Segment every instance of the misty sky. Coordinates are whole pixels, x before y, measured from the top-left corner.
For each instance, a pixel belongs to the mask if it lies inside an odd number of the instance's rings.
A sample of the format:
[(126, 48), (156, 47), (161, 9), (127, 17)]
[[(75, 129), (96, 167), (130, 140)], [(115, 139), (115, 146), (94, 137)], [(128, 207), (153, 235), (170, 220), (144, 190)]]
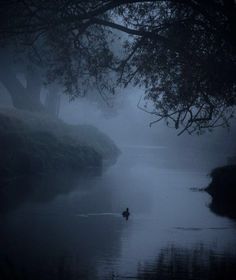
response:
[(86, 99), (81, 98), (75, 101), (68, 102), (66, 97), (63, 97), (60, 113), (60, 117), (67, 122), (71, 123), (92, 124), (108, 134), (119, 146), (129, 146), (133, 145), (140, 146), (159, 146), (171, 149), (171, 153), (181, 154), (184, 156), (200, 156), (202, 161), (208, 161), (211, 167), (227, 163), (227, 157), (232, 156), (235, 152), (236, 121), (233, 121), (230, 129), (219, 128), (210, 133), (208, 132), (201, 136), (184, 134), (177, 137), (177, 130), (169, 128), (162, 122), (155, 124), (150, 128), (149, 123), (155, 119), (153, 116), (137, 108), (138, 101), (142, 95), (142, 90), (132, 89), (130, 89), (118, 94), (117, 98), (122, 100), (119, 107), (113, 115), (105, 114), (94, 104), (89, 103)]
[[(236, 124), (235, 120), (231, 121), (231, 129), (217, 128), (212, 132), (207, 132), (200, 136), (184, 134), (177, 137), (178, 131), (167, 127), (163, 121), (155, 124), (150, 128), (149, 123), (155, 119), (155, 117), (137, 108), (138, 103), (143, 94), (142, 89), (130, 88), (117, 93), (116, 98), (107, 105), (96, 92), (91, 93), (95, 95), (95, 101), (80, 97), (70, 102), (68, 97), (61, 93), (61, 101), (59, 117), (66, 122), (73, 124), (90, 124), (94, 125), (106, 133), (120, 146), (157, 146), (165, 148), (168, 154), (173, 158), (180, 157), (198, 157), (200, 162), (206, 164), (209, 169), (227, 163), (227, 157), (235, 155), (236, 147), (235, 141), (236, 135)], [(3, 106), (11, 106), (11, 100), (1, 85), (1, 93), (0, 97), (2, 101)], [(44, 100), (46, 91), (44, 89), (41, 94), (42, 100)]]

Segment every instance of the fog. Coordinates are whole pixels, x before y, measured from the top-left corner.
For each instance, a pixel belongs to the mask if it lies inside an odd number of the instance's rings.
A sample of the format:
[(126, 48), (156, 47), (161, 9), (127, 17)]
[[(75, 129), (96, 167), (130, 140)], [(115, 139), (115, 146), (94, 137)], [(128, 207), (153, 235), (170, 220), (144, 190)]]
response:
[(174, 280), (201, 280), (236, 279), (236, 122), (235, 118), (236, 60), (235, 22), (236, 1), (216, 0), (206, 4), (200, 1), (25, 1), (0, 1), (0, 247), (0, 280), (119, 280), (123, 279)]
[[(74, 172), (63, 171), (29, 177), (25, 176), (7, 183), (11, 193), (2, 205), (4, 212), (0, 225), (2, 236), (0, 243), (2, 254), (0, 270), (3, 275), (12, 275), (16, 273), (20, 279), (45, 279), (46, 275), (51, 279), (119, 279), (119, 277), (131, 277), (135, 279), (149, 279), (150, 275), (164, 275), (165, 279), (169, 279), (166, 271), (162, 271), (162, 259), (168, 267), (175, 261), (185, 268), (193, 253), (201, 257), (216, 258), (223, 253), (224, 258), (213, 264), (214, 268), (227, 265), (234, 259), (235, 237), (235, 225), (230, 219), (217, 216), (209, 210), (211, 199), (208, 194), (199, 190), (207, 186), (210, 181), (209, 173), (213, 168), (227, 163), (227, 157), (234, 154), (235, 124), (233, 123), (230, 131), (222, 129), (199, 136), (185, 134), (178, 137), (176, 130), (167, 128), (163, 121), (149, 128), (149, 124), (154, 118), (136, 107), (142, 93), (131, 88), (121, 93), (110, 107), (100, 101), (93, 102), (85, 97), (69, 102), (67, 96), (61, 95), (59, 118), (68, 124), (92, 125), (110, 137), (122, 152), (112, 166), (104, 167), (102, 172), (82, 178)], [(126, 221), (120, 213), (128, 207), (131, 215)], [(192, 271), (181, 270), (180, 277), (187, 280)], [(208, 275), (208, 265), (202, 273)], [(230, 265), (227, 271), (235, 272)], [(188, 264), (194, 268), (196, 261)], [(15, 279), (13, 275), (10, 279)]]
[(212, 168), (226, 164), (229, 157), (234, 155), (236, 150), (236, 122), (233, 120), (230, 128), (217, 128), (211, 132), (206, 131), (204, 134), (199, 136), (195, 134), (189, 136), (187, 133), (177, 136), (178, 132), (176, 129), (167, 127), (164, 121), (156, 123), (151, 128), (149, 125), (156, 117), (141, 110), (137, 106), (140, 99), (143, 95), (143, 91), (131, 88), (118, 93), (114, 102), (108, 105), (101, 98), (100, 102), (103, 103), (103, 108), (99, 107), (96, 103), (92, 103), (84, 98), (69, 102), (67, 97), (62, 96), (60, 116), (66, 122), (75, 124), (80, 123), (91, 124), (96, 126), (110, 136), (117, 144), (122, 149), (136, 149), (149, 151), (150, 157), (154, 157), (152, 152), (155, 151), (155, 161), (166, 161), (170, 166), (174, 164), (176, 168), (187, 168), (191, 167), (209, 172)]
[[(236, 122), (232, 122), (230, 129), (219, 128), (199, 136), (184, 134), (178, 137), (175, 129), (168, 128), (164, 122), (160, 122), (150, 127), (149, 123), (155, 120), (154, 116), (139, 109), (137, 105), (143, 94), (142, 90), (129, 88), (106, 102), (94, 91), (91, 96), (69, 101), (68, 97), (60, 93), (60, 107), (58, 117), (66, 124), (74, 125), (74, 130), (78, 130), (76, 136), (83, 144), (103, 152), (105, 156), (115, 149), (112, 143), (104, 138), (108, 136), (122, 153), (114, 153), (116, 159), (109, 165), (103, 164), (103, 168), (97, 172), (82, 172), (66, 169), (57, 169), (54, 161), (52, 171), (50, 165), (46, 165), (50, 171), (27, 176), (23, 163), (19, 174), (5, 183), (8, 190), (1, 198), (1, 257), (0, 274), (7, 279), (118, 279), (122, 278), (147, 279), (163, 276), (165, 280), (178, 275), (182, 279), (188, 279), (197, 265), (201, 263), (203, 277), (213, 273), (218, 266), (235, 275), (234, 267), (236, 242), (235, 235), (235, 222), (226, 217), (218, 216), (210, 210), (211, 198), (203, 189), (211, 182), (209, 174), (213, 168), (227, 164), (229, 157), (235, 155)], [(41, 145), (50, 144), (52, 154), (58, 152), (52, 143), (58, 138), (44, 138), (43, 134), (35, 134), (37, 119), (32, 115), (16, 112), (10, 114), (8, 110), (2, 109), (9, 119), (14, 118), (31, 125), (31, 129), (34, 133), (28, 136), (41, 139)], [(66, 138), (65, 130), (49, 119), (39, 119), (40, 129), (52, 130), (59, 139)], [(4, 108), (13, 106), (2, 89), (2, 103)], [(176, 262), (181, 268), (172, 274), (162, 269), (163, 265), (172, 269)], [(121, 214), (128, 206), (130, 215), (125, 219)], [(41, 92), (41, 101), (45, 103), (46, 89)], [(13, 171), (17, 173), (19, 168), (12, 165)], [(91, 159), (91, 154), (82, 165)], [(84, 134), (89, 129), (89, 133), (85, 138)], [(50, 151), (45, 155), (50, 159)], [(196, 254), (200, 259), (193, 259)], [(216, 262), (211, 263), (212, 257)]]

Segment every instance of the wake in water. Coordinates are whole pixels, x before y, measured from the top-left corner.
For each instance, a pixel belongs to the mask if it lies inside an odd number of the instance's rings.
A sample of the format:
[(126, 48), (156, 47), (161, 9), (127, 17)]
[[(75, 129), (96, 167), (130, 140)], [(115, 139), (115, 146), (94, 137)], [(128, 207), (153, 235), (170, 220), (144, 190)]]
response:
[(87, 218), (91, 216), (111, 216), (118, 217), (122, 217), (121, 213), (115, 213), (109, 212), (107, 213), (94, 213), (80, 214), (76, 214), (77, 217), (82, 217)]

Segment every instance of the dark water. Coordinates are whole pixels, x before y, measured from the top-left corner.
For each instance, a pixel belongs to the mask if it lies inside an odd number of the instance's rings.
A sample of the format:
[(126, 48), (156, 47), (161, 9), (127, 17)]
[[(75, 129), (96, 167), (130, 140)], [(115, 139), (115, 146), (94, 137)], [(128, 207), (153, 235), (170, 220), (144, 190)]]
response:
[[(32, 195), (17, 204), (1, 216), (0, 228), (1, 232), (0, 247), (0, 279), (135, 279), (236, 279), (236, 229), (235, 222), (227, 218), (217, 216), (209, 210), (210, 196), (204, 192), (192, 191), (206, 186), (209, 181), (206, 172), (188, 168), (182, 169), (167, 167), (161, 169), (161, 162), (157, 161), (158, 148), (155, 155), (154, 151), (146, 156), (142, 149), (135, 159), (132, 150), (132, 161), (129, 161), (128, 150), (120, 159), (116, 165), (106, 171), (102, 177), (94, 177), (88, 180), (72, 180), (64, 177), (63, 182), (54, 175), (43, 191), (45, 195), (37, 199), (37, 194)], [(126, 207), (130, 207), (131, 215), (127, 222), (120, 214)], [(53, 187), (55, 182), (57, 193), (46, 190)]]

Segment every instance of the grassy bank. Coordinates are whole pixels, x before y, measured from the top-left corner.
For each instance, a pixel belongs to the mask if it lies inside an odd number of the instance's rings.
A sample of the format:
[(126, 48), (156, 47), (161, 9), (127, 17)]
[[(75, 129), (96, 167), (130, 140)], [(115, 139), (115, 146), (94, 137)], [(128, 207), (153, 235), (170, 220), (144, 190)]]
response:
[[(50, 181), (53, 176), (63, 178), (63, 174), (73, 173), (74, 177), (79, 176), (88, 175), (101, 174), (104, 162), (114, 163), (118, 158), (120, 151), (111, 139), (94, 127), (82, 125), (69, 125), (57, 119), (44, 114), (32, 113), (26, 111), (0, 108), (0, 154), (1, 158), (0, 165), (0, 202), (4, 203), (13, 197), (25, 197), (30, 193), (35, 192), (34, 188), (38, 188), (39, 181)], [(49, 178), (45, 178), (45, 174), (55, 174)], [(49, 188), (55, 188), (53, 182)], [(43, 173), (43, 179), (39, 178)], [(44, 188), (48, 184), (43, 183)], [(67, 174), (67, 178), (73, 177), (68, 175)], [(57, 192), (52, 191), (53, 195)]]

